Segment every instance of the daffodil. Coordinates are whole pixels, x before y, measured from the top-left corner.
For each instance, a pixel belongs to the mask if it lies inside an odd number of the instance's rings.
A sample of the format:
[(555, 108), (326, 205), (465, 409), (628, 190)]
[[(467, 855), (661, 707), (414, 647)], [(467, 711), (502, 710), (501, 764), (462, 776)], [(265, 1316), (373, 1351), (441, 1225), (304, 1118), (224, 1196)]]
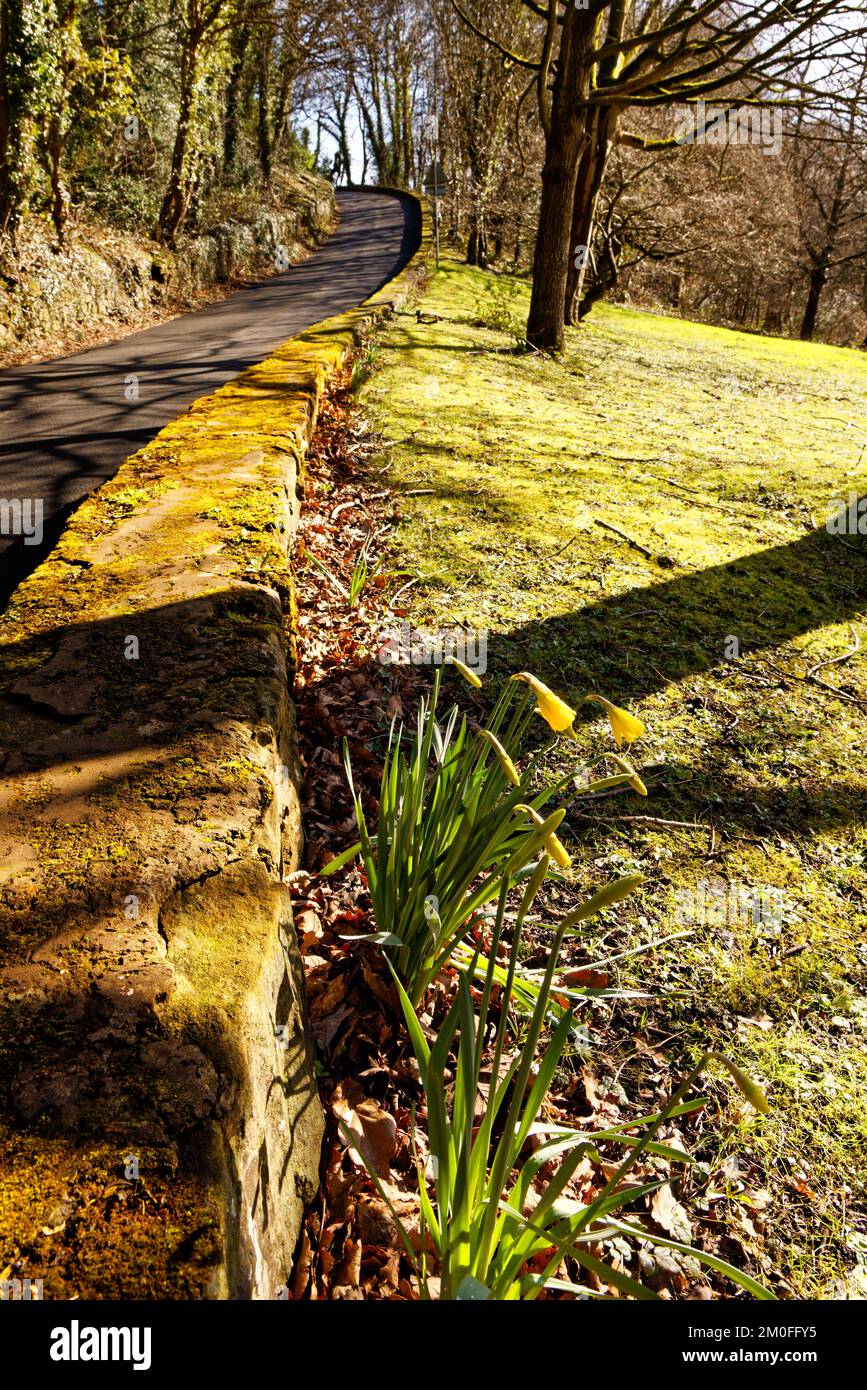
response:
[[(548, 854), (558, 866), (565, 869), (571, 866), (570, 856), (555, 833), (551, 831), (545, 836), (545, 846)], [(526, 813), (532, 820), (537, 830), (544, 826), (545, 822), (535, 809), (525, 804), (519, 804), (513, 809)]]
[(586, 701), (595, 702), (601, 705), (605, 710), (608, 716), (612, 732), (619, 748), (622, 743), (630, 744), (644, 734), (645, 726), (639, 719), (597, 694), (590, 694), (585, 697)]
[(459, 672), (469, 684), (475, 688), (481, 688), (482, 682), (480, 678), (465, 664), (455, 657), (451, 657), (449, 661)]
[(629, 775), (629, 786), (640, 795), (644, 796), (648, 795), (647, 789), (641, 778), (637, 772), (627, 760), (615, 754), (610, 754), (613, 760), (624, 774)]
[(529, 685), (535, 694), (537, 701), (536, 712), (542, 716), (553, 730), (558, 733), (568, 732), (571, 736), (575, 737), (572, 726), (576, 715), (575, 711), (535, 676), (527, 672), (521, 672), (510, 677), (510, 679), (523, 682)]
[(512, 760), (504, 747), (492, 732), (480, 729), (480, 735), (493, 749), (503, 771), (510, 782), (516, 786), (520, 785), (520, 777)]
[(726, 1067), (739, 1089), (752, 1106), (760, 1113), (766, 1115), (770, 1112), (768, 1102), (760, 1087), (754, 1082), (733, 1062), (723, 1054), (711, 1051), (704, 1055), (718, 1061)]

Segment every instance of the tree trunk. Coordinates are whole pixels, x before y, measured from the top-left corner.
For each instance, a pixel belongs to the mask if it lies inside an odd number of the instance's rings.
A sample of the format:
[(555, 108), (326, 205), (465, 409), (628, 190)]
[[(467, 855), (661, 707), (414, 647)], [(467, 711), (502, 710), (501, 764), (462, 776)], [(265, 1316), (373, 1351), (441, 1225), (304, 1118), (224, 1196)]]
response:
[(374, 85), (373, 94), (373, 111), (365, 101), (359, 86), (353, 79), (353, 92), (367, 138), (368, 148), (376, 167), (377, 183), (388, 184), (388, 151), (379, 99), (378, 85)]
[[(584, 315), (579, 313), (579, 303), (585, 278), (588, 251), (592, 243), (597, 202), (608, 162), (611, 140), (616, 117), (608, 109), (594, 112), (588, 133), (588, 142), (580, 163), (576, 184), (570, 243), (570, 256), (564, 304), (564, 320), (567, 325), (575, 325)], [(584, 254), (579, 260), (578, 249), (583, 248)]]
[(581, 145), (580, 131), (554, 131), (546, 142), (547, 149), (542, 178), (542, 192), (533, 267), (533, 284), (527, 330), (528, 343), (544, 351), (561, 353), (564, 346), (564, 305), (570, 257), (570, 242), (575, 188)]
[(69, 206), (69, 195), (63, 180), (62, 161), (63, 144), (60, 114), (54, 113), (49, 120), (44, 144), (51, 191), (51, 212), (52, 220), (60, 245), (64, 245)]
[(15, 174), (13, 149), (16, 121), (16, 113), (6, 80), (7, 61), (13, 41), (11, 32), (12, 18), (10, 8), (4, 3), (0, 8), (0, 233), (10, 233), (13, 237), (19, 214), (20, 192)]
[(239, 105), (239, 89), (244, 66), (244, 58), (249, 36), (249, 26), (244, 26), (238, 33), (237, 44), (225, 91), (225, 117), (223, 147), (223, 162), (224, 176), (228, 179), (232, 177), (237, 150)]
[(590, 54), (593, 46), (593, 25), (586, 14), (568, 5), (563, 18), (561, 40), (545, 133), (546, 150), (542, 178), (542, 189), (533, 268), (533, 283), (527, 330), (527, 342), (543, 351), (562, 352), (564, 344), (564, 306), (570, 258), (570, 240), (579, 163), (588, 139), (589, 120), (586, 108), (581, 105), (589, 89)]
[(53, 30), (53, 43), (57, 48), (57, 59), (60, 72), (59, 90), (52, 105), (44, 114), (44, 123), (39, 142), (43, 166), (48, 178), (51, 196), (50, 207), (52, 220), (59, 244), (64, 245), (69, 208), (69, 194), (63, 178), (63, 160), (65, 137), (70, 122), (69, 99), (77, 63), (75, 38), (77, 34), (76, 0), (70, 0), (65, 4), (57, 4), (55, 12), (55, 26)]
[[(352, 157), (348, 138), (344, 127), (341, 134), (340, 148), (344, 179), (347, 186), (352, 186)], [(362, 178), (363, 183), (367, 167), (367, 160), (365, 155), (364, 168), (364, 174)]]
[(483, 215), (474, 209), (470, 215), (470, 223), (467, 254), (466, 260), (468, 265), (486, 268), (488, 263), (486, 228)]
[(575, 322), (581, 324), (596, 303), (613, 290), (618, 281), (620, 272), (620, 255), (622, 251), (622, 244), (611, 236), (606, 236), (603, 241), (594, 278), (586, 291), (574, 304)]
[(811, 341), (815, 330), (821, 296), (827, 281), (827, 269), (824, 263), (820, 263), (813, 268), (810, 277), (810, 282), (808, 295), (800, 330), (800, 340), (805, 341)]
[(290, 110), (296, 73), (296, 64), (294, 43), (285, 32), (278, 68), (277, 86), (272, 125), (272, 152), (279, 159), (285, 146), (287, 130), (287, 114)]
[(179, 116), (172, 156), (169, 181), (155, 231), (156, 239), (165, 244), (171, 245), (185, 216), (188, 195), (187, 176), (187, 155), (195, 101), (195, 89), (198, 72), (198, 52), (201, 35), (196, 31), (189, 31), (184, 47), (181, 66), (181, 86)]
[(598, 185), (595, 177), (598, 143), (598, 113), (593, 113), (587, 141), (579, 166), (576, 180), (570, 236), (570, 250), (564, 301), (564, 323), (572, 326), (576, 321), (577, 299), (592, 238), (592, 209), (595, 203), (594, 190)]
[[(800, 332), (801, 341), (811, 341), (815, 330), (820, 300), (828, 278), (830, 264), (834, 255), (840, 224), (840, 219), (845, 207), (848, 160), (843, 158), (839, 167), (831, 205), (825, 217), (824, 244), (820, 252), (811, 254), (813, 264), (810, 276), (810, 285)], [(853, 135), (855, 128), (856, 112), (854, 104), (850, 112), (849, 137)], [(862, 87), (859, 82), (859, 96)]]
[(258, 69), (258, 91), (259, 95), (257, 128), (259, 160), (265, 185), (270, 185), (272, 170), (272, 152), (270, 118), (270, 67), (268, 42), (270, 35), (261, 35), (260, 40), (262, 46), (260, 51)]

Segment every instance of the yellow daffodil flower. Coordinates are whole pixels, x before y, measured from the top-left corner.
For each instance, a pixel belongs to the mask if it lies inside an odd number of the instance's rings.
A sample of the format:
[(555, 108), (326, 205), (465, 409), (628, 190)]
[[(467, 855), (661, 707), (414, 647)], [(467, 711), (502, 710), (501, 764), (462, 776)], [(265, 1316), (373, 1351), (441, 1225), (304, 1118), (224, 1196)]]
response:
[(627, 760), (615, 754), (610, 755), (621, 771), (629, 776), (629, 786), (640, 795), (644, 796), (648, 795), (647, 789), (641, 778), (637, 772)]
[(477, 689), (482, 687), (482, 681), (468, 666), (456, 658), (452, 657), (449, 664), (453, 665), (470, 685)]
[(493, 733), (484, 729), (479, 731), (481, 737), (488, 742), (493, 749), (503, 771), (510, 782), (516, 786), (520, 785), (520, 777), (512, 760), (503, 746)]
[[(546, 851), (558, 866), (565, 869), (571, 866), (570, 856), (555, 833), (551, 830), (545, 839)], [(545, 822), (536, 810), (524, 804), (519, 804), (513, 809), (526, 813), (533, 821), (537, 829), (541, 829)]]
[(542, 716), (553, 730), (558, 733), (568, 732), (571, 736), (575, 737), (572, 726), (576, 715), (575, 711), (536, 677), (526, 671), (510, 676), (510, 680), (522, 681), (530, 686), (537, 699), (537, 712)]
[(608, 716), (613, 735), (619, 748), (623, 742), (629, 744), (645, 734), (645, 726), (639, 719), (597, 694), (590, 694), (585, 697), (586, 701), (595, 702), (601, 705), (605, 710)]

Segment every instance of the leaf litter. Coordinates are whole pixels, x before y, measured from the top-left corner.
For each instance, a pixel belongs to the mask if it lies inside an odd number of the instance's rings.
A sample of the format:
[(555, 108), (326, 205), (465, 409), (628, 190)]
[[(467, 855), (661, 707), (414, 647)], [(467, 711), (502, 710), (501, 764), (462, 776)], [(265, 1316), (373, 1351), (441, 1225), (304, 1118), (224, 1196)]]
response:
[[(306, 981), (308, 1012), (326, 1124), (319, 1194), (306, 1218), (289, 1290), (292, 1299), (415, 1301), (421, 1294), (388, 1204), (379, 1195), (359, 1154), (341, 1136), (343, 1125), (370, 1164), (416, 1251), (422, 1240), (416, 1169), (429, 1167), (424, 1094), (387, 965), (375, 944), (357, 939), (377, 929), (363, 869), (354, 860), (326, 879), (317, 871), (356, 841), (355, 815), (343, 768), (341, 745), (346, 738), (364, 811), (375, 816), (381, 765), (390, 720), (412, 714), (418, 693), (429, 684), (426, 668), (380, 663), (377, 656), (385, 635), (406, 612), (399, 604), (406, 573), (394, 561), (393, 533), (402, 518), (398, 501), (383, 480), (383, 443), (366, 420), (350, 387), (351, 368), (336, 376), (325, 398), (307, 461), (295, 566), (297, 601), (297, 664), (294, 694), (304, 775), (302, 805), (306, 841), (304, 866), (288, 878)], [(647, 1282), (662, 1299), (731, 1297), (731, 1287), (691, 1258), (653, 1244), (652, 1234), (698, 1244), (710, 1253), (768, 1276), (768, 1259), (755, 1248), (764, 1196), (724, 1176), (653, 1155), (634, 1170), (629, 1183), (662, 1183), (653, 1193), (636, 1199), (648, 1240), (608, 1239), (602, 1252), (615, 1268)], [(677, 1082), (663, 1053), (641, 1034), (633, 1037), (633, 1053), (641, 1062), (641, 1089), (631, 1102), (604, 1050), (606, 1023), (594, 1024), (592, 1013), (586, 1025), (593, 1042), (593, 1064), (579, 1052), (559, 1071), (544, 1111), (544, 1122), (591, 1130), (623, 1123), (665, 1101)], [(589, 1204), (612, 1174), (622, 1154), (602, 1151), (586, 1158), (570, 1180), (567, 1196)], [(556, 1299), (621, 1295), (565, 1258), (556, 1276), (576, 1291), (559, 1288), (541, 1296)], [(699, 1109), (667, 1125), (656, 1138), (673, 1149), (699, 1151), (708, 1112)], [(452, 1001), (457, 974), (447, 968), (430, 993), (421, 1026), (432, 1035)], [(577, 961), (564, 975), (564, 983), (604, 989), (611, 976)], [(347, 602), (355, 566), (363, 556), (369, 574), (354, 602)], [(480, 1080), (477, 1112), (492, 1080), (489, 1067)], [(461, 692), (472, 718), (475, 692)], [(529, 1268), (544, 1268), (549, 1256), (543, 1254)], [(635, 1019), (624, 1014), (620, 1026), (632, 1027)], [(552, 910), (562, 889), (554, 883)]]

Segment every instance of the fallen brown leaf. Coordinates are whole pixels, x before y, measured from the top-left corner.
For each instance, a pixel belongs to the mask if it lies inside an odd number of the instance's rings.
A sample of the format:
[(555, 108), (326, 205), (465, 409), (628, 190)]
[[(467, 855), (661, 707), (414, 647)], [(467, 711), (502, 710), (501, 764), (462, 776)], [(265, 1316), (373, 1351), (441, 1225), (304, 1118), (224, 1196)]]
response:
[[(350, 1156), (355, 1166), (372, 1168), (379, 1177), (388, 1177), (390, 1170), (390, 1161), (397, 1149), (397, 1127), (395, 1119), (375, 1101), (368, 1097), (355, 1100), (355, 1094), (359, 1089), (354, 1082), (339, 1085), (332, 1100), (332, 1108), (335, 1114), (344, 1124), (355, 1142), (355, 1147), (350, 1149)], [(347, 1092), (354, 1097), (349, 1100)]]
[(684, 1209), (677, 1201), (672, 1191), (670, 1184), (666, 1183), (653, 1194), (650, 1203), (651, 1214), (655, 1222), (675, 1239), (689, 1244), (693, 1237), (692, 1226)]

